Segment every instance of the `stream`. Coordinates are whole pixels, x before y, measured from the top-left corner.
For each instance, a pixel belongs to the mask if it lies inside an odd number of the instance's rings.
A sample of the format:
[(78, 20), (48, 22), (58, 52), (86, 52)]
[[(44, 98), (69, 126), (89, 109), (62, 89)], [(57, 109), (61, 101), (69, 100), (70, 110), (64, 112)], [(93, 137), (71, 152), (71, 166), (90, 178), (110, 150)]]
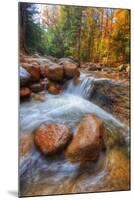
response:
[(120, 190), (129, 190), (129, 128), (111, 114), (105, 111), (90, 101), (90, 95), (94, 88), (94, 83), (105, 78), (97, 79), (81, 72), (80, 78), (81, 82), (79, 85), (75, 85), (72, 80), (67, 83), (64, 90), (64, 93), (57, 95), (48, 94), (45, 90), (45, 101), (41, 102), (32, 100), (20, 103), (20, 135), (27, 134), (33, 134), (34, 130), (43, 122), (50, 123), (58, 123), (63, 124), (70, 128), (73, 133), (76, 127), (84, 116), (88, 114), (94, 114), (103, 120), (106, 132), (105, 142), (106, 146), (106, 150), (102, 151), (99, 160), (95, 162), (88, 162), (83, 164), (79, 163), (73, 164), (66, 159), (63, 153), (49, 157), (42, 155), (34, 145), (25, 156), (20, 156), (19, 166), (20, 184), (20, 192), (21, 196), (45, 195), (75, 193)]

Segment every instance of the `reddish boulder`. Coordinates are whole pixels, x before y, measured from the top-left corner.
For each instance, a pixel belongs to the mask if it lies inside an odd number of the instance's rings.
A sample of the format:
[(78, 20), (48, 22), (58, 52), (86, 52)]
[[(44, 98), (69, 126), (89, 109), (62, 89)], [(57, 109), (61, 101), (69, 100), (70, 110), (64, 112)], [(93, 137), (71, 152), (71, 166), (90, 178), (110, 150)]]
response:
[(49, 80), (56, 81), (62, 81), (64, 78), (64, 72), (63, 67), (58, 64), (55, 64), (53, 63), (49, 65), (45, 65), (45, 75)]
[(30, 87), (33, 93), (34, 92), (36, 93), (42, 91), (45, 87), (46, 86), (42, 83), (34, 83), (36, 84), (32, 84)]
[(66, 61), (66, 63), (65, 61), (63, 65), (64, 67), (65, 76), (68, 78), (72, 78), (76, 76), (79, 76), (79, 72), (78, 68), (76, 64), (72, 63)]
[(56, 94), (54, 95), (59, 94), (62, 92), (63, 92), (63, 87), (61, 85), (54, 82), (49, 81), (48, 84), (48, 92), (52, 94)]
[(103, 147), (103, 124), (101, 120), (94, 115), (88, 115), (81, 121), (71, 142), (68, 146), (65, 152), (66, 157), (71, 161), (74, 162), (80, 161), (80, 162), (97, 160), (102, 147)]
[(25, 87), (21, 88), (20, 89), (20, 97), (22, 98), (26, 98), (30, 97), (31, 93), (31, 90), (29, 88)]
[(42, 153), (44, 153), (46, 155), (51, 155), (55, 153), (56, 153), (64, 148), (70, 139), (71, 138), (71, 134), (69, 130), (65, 125), (57, 124), (42, 124), (35, 132), (34, 137), (34, 141), (37, 146), (38, 146)]
[(41, 72), (39, 67), (31, 66), (32, 67), (28, 67), (27, 70), (31, 75), (32, 80), (35, 81), (39, 81), (41, 76)]
[(70, 59), (66, 58), (61, 58), (63, 59), (60, 59), (59, 63), (62, 67), (63, 66), (65, 77), (68, 78), (78, 77), (80, 75), (78, 67), (78, 64), (74, 62)]

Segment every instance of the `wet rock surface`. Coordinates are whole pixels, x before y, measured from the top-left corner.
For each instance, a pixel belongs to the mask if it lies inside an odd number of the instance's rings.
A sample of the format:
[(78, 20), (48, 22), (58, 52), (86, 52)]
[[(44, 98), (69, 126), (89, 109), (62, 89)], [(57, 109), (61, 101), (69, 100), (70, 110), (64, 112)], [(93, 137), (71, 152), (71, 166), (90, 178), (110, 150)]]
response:
[(36, 93), (41, 91), (44, 90), (45, 86), (45, 82), (44, 84), (42, 83), (38, 83), (30, 85), (30, 90), (31, 88), (32, 92), (35, 92)]
[[(72, 194), (73, 193), (82, 192), (95, 192), (102, 191), (100, 192), (107, 191), (112, 191), (129, 190), (130, 176), (129, 169), (130, 167), (129, 162), (126, 155), (124, 155), (122, 151), (119, 149), (114, 148), (114, 149), (107, 153), (107, 157), (103, 164), (103, 167), (106, 168), (106, 172), (102, 170), (98, 177), (98, 179), (95, 179), (93, 175), (88, 173), (89, 172), (84, 172), (77, 178), (76, 185), (75, 183), (71, 189)], [(95, 183), (91, 184), (92, 180)], [(96, 176), (98, 173), (97, 171)], [(84, 188), (83, 186), (84, 184)]]
[(112, 114), (122, 121), (127, 124), (129, 124), (130, 116), (130, 90), (129, 85), (128, 83), (118, 82), (111, 80), (99, 80), (94, 83), (94, 87), (90, 97), (90, 101), (91, 101), (99, 106), (108, 112)]
[(71, 134), (68, 128), (63, 125), (59, 124), (42, 124), (35, 132), (34, 137), (34, 141), (37, 146), (38, 146), (42, 153), (46, 155), (50, 155), (54, 154), (63, 149), (70, 139), (71, 138)]
[(29, 88), (25, 87), (24, 87), (20, 89), (20, 98), (22, 99), (29, 98), (31, 94), (31, 92)]
[(55, 95), (58, 94), (62, 93), (63, 91), (63, 86), (57, 83), (50, 81), (48, 83), (48, 92)]
[(28, 67), (27, 70), (31, 75), (32, 80), (35, 81), (39, 81), (41, 76), (40, 68), (38, 67), (30, 66), (32, 67)]
[(45, 94), (42, 94), (38, 93), (40, 94), (32, 93), (31, 96), (33, 100), (38, 101), (45, 101)]
[(63, 66), (64, 72), (65, 77), (68, 78), (72, 78), (76, 76), (79, 76), (79, 73), (78, 64), (77, 64), (70, 59), (65, 58), (61, 58), (59, 61), (59, 64)]
[(33, 147), (34, 143), (33, 142), (33, 135), (32, 135), (28, 133), (24, 133), (26, 134), (21, 134), (20, 138), (20, 142), (19, 147), (20, 151), (18, 152), (20, 152), (20, 156), (26, 156), (28, 153), (29, 155), (29, 153)]
[(94, 115), (89, 115), (82, 119), (82, 120), (78, 126), (73, 138), (71, 142), (68, 146), (65, 152), (66, 157), (73, 162), (80, 162), (96, 160), (98, 159), (100, 152), (103, 146), (103, 124), (101, 120)]
[(82, 64), (81, 67), (81, 68), (85, 68), (89, 71), (100, 71), (101, 70), (103, 66), (102, 66), (98, 63), (93, 63), (89, 62), (89, 63)]
[(64, 71), (62, 66), (58, 64), (52, 63), (54, 64), (46, 65), (45, 68), (45, 75), (49, 80), (56, 81), (63, 81), (64, 77)]

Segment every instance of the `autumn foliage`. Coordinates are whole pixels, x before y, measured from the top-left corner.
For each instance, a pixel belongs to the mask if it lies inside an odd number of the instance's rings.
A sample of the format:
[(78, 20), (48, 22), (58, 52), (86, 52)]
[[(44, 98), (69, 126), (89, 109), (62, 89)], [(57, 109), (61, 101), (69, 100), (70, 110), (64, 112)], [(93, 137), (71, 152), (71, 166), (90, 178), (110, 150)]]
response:
[(49, 55), (57, 57), (71, 57), (77, 60), (81, 63), (88, 62), (113, 63), (128, 63), (130, 59), (130, 10), (124, 9), (103, 8), (99, 8), (76, 6), (72, 6), (50, 5), (41, 4), (19, 3), (20, 13), (20, 45), (22, 50), (29, 54), (37, 52), (43, 55)]

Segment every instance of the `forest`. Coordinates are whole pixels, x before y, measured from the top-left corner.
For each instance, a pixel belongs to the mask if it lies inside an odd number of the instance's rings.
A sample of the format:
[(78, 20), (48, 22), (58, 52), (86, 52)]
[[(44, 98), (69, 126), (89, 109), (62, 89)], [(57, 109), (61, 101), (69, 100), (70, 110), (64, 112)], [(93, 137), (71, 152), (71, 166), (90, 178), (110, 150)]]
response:
[(89, 62), (112, 63), (128, 63), (130, 59), (130, 11), (123, 9), (101, 8), (97, 8), (78, 6), (66, 6), (35, 4), (30, 4), (20, 3), (20, 44), (21, 50), (29, 54), (36, 53), (43, 55), (49, 55), (54, 56), (59, 58), (64, 57), (69, 57), (79, 61), (79, 63)]

